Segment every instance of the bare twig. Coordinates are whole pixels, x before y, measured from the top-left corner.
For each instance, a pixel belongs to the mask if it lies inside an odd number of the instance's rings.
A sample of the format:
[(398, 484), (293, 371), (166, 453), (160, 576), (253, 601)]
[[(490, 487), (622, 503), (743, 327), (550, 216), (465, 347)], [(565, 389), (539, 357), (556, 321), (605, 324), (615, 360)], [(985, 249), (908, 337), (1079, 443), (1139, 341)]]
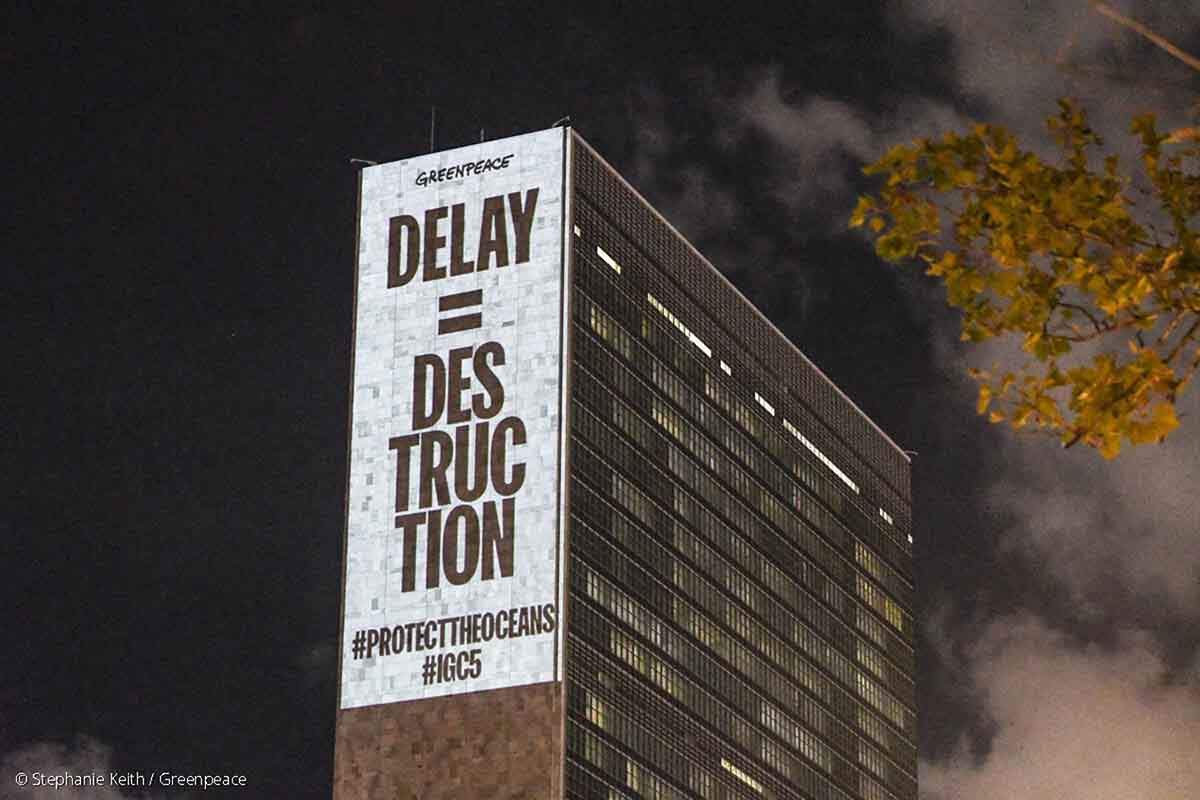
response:
[(1083, 306), (1071, 303), (1060, 301), (1056, 304), (1062, 307), (1075, 310), (1085, 315), (1091, 323), (1095, 329), (1097, 334), (1101, 334), (1111, 329), (1108, 325), (1102, 326), (1101, 323), (1090, 310)]
[(1197, 71), (1200, 71), (1200, 60), (1184, 51), (1165, 38), (1135, 20), (1121, 14), (1106, 3), (1092, 0), (1091, 5), (1096, 11), (1123, 26), (1137, 33)]

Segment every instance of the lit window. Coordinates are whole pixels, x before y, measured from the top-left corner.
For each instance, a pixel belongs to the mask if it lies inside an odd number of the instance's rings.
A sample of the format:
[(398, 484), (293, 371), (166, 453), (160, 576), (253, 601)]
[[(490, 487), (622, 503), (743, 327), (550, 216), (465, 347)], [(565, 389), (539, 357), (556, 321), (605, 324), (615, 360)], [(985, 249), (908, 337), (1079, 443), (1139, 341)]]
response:
[(907, 537), (907, 539), (909, 544), (913, 544), (914, 542), (913, 536), (910, 533)]
[(879, 513), (882, 518), (889, 524), (895, 524), (892, 516), (882, 508), (879, 508)]
[(652, 307), (656, 309), (661, 314), (686, 336), (691, 343), (711, 358), (712, 354), (712, 350), (681, 321), (677, 317), (652, 295), (648, 295), (648, 301)]
[(773, 417), (775, 414), (775, 410), (773, 406), (755, 391), (755, 398), (759, 405), (769, 412)]
[(581, 229), (577, 225), (573, 227), (575, 237), (576, 236), (581, 236)]
[(730, 366), (722, 360), (718, 363), (720, 363), (720, 368), (728, 375), (732, 374)]
[(747, 773), (726, 759), (722, 758), (721, 765), (724, 769), (738, 779), (758, 792), (762, 794), (763, 788), (762, 784)]
[(859, 487), (852, 481), (848, 475), (835, 464), (806, 437), (788, 421), (784, 420), (784, 427), (840, 479), (856, 493), (860, 492)]
[(600, 258), (616, 272), (620, 274), (622, 270), (620, 265), (605, 251), (601, 247), (597, 246), (596, 251)]

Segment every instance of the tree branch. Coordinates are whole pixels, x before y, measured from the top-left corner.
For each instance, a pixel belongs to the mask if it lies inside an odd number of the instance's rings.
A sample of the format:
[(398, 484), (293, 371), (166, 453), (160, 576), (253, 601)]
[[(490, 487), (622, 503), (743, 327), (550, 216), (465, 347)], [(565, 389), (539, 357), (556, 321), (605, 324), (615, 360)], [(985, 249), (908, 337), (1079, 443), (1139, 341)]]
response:
[(1097, 334), (1101, 334), (1111, 329), (1106, 326), (1102, 327), (1101, 322), (1092, 314), (1090, 310), (1083, 306), (1068, 302), (1058, 301), (1057, 304), (1058, 306), (1075, 310), (1085, 315), (1095, 328)]
[(1121, 14), (1106, 3), (1091, 0), (1091, 5), (1096, 11), (1123, 26), (1137, 33), (1197, 71), (1200, 71), (1200, 60), (1182, 50), (1166, 39), (1139, 22)]

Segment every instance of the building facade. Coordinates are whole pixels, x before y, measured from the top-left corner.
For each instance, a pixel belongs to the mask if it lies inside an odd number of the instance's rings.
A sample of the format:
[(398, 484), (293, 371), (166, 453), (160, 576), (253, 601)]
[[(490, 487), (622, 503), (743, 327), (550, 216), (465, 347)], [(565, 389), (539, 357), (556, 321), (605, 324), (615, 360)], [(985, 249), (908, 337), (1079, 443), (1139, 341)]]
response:
[[(526, 472), (557, 476), (557, 495), (531, 523), (552, 532), (544, 560), (515, 558), (506, 577), (503, 544), (488, 549), (487, 508), (479, 512), (482, 546), (472, 546), (470, 519), (442, 528), (442, 577), (462, 576), (473, 559), (494, 566), (488, 590), (522, 578), (522, 565), (554, 579), (553, 613), (533, 611), (523, 628), (505, 614), (506, 647), (541, 642), (542, 651), (523, 660), (488, 651), (482, 638), (494, 599), (461, 610), (429, 594), (435, 546), (425, 542), (426, 605), (385, 619), (376, 605), (403, 607), (406, 572), (421, 573), (411, 513), (356, 532), (354, 510), (371, 485), (396, 485), (396, 512), (438, 506), (435, 469), (445, 460), (405, 430), (394, 465), (356, 472), (369, 458), (359, 400), (377, 388), (362, 378), (363, 281), (381, 276), (390, 257), (392, 275), (438, 265), (440, 221), (446, 219), (448, 275), (468, 251), (478, 267), (497, 238), (485, 214), (478, 243), (454, 252), (454, 197), (404, 198), (403, 182), (435, 167), (452, 195), (456, 181), (484, 200), (504, 194), (488, 187), (489, 175), (462, 175), (461, 163), (487, 165), (512, 150), (511, 165), (529, 159), (519, 144), (524, 137), (424, 157), (378, 185), (402, 184), (376, 216), (392, 222), (423, 203), (424, 231), (361, 217), (346, 588), (335, 776), (336, 797), (813, 798), (820, 800), (915, 800), (917, 795), (912, 526), (909, 462), (903, 453), (574, 132), (556, 129), (541, 133), (548, 151), (560, 148), (557, 215), (528, 223), (527, 256), (545, 227), (548, 276), (557, 257), (558, 280), (536, 306), (559, 320), (557, 341), (543, 329), (541, 357), (560, 366), (558, 382), (543, 382), (541, 398), (558, 457), (525, 460)], [(519, 233), (534, 182), (539, 204), (552, 195), (532, 168), (507, 190), (512, 231)], [(444, 649), (457, 662), (447, 693), (415, 672)], [(354, 563), (370, 563), (392, 586), (357, 594)], [(355, 556), (355, 536), (388, 540), (377, 561)], [(391, 377), (392, 394), (403, 398), (423, 378), (415, 373)], [(475, 682), (494, 664), (526, 664), (488, 685)], [(539, 446), (532, 424), (526, 437), (507, 439), (509, 453)], [(400, 472), (412, 473), (427, 492), (405, 485), (411, 504), (400, 501)], [(436, 387), (411, 391), (413, 408), (439, 396)], [(491, 542), (505, 542), (504, 513), (494, 513)], [(518, 553), (528, 529), (517, 523), (506, 530)], [(394, 426), (421, 416), (404, 406), (391, 412)], [(384, 336), (398, 340), (402, 313), (396, 310)], [(412, 665), (387, 674), (400, 650)], [(509, 611), (549, 606), (512, 600)], [(475, 648), (485, 664), (477, 674), (469, 662)], [(433, 283), (430, 297), (458, 296)], [(409, 632), (429, 629), (424, 649)], [(379, 246), (362, 241), (374, 224)], [(470, 220), (470, 201), (458, 213)]]

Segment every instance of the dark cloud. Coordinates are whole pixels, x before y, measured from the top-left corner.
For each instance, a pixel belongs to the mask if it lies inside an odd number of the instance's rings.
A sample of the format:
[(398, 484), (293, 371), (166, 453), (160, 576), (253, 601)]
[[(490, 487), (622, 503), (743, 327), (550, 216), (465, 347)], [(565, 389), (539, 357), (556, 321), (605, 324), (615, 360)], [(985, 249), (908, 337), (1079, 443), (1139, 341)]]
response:
[(996, 621), (970, 650), (965, 663), (965, 677), (978, 691), (996, 731), (985, 758), (978, 760), (965, 740), (951, 758), (938, 763), (923, 762), (919, 778), (923, 796), (929, 800), (1009, 800), (1020, 797), (1066, 800), (1178, 800), (1192, 795), (1200, 782), (1200, 674), (1175, 681), (1166, 680), (1166, 666), (1151, 640), (1135, 632), (1125, 634), (1111, 650), (1079, 644), (1029, 615)]

